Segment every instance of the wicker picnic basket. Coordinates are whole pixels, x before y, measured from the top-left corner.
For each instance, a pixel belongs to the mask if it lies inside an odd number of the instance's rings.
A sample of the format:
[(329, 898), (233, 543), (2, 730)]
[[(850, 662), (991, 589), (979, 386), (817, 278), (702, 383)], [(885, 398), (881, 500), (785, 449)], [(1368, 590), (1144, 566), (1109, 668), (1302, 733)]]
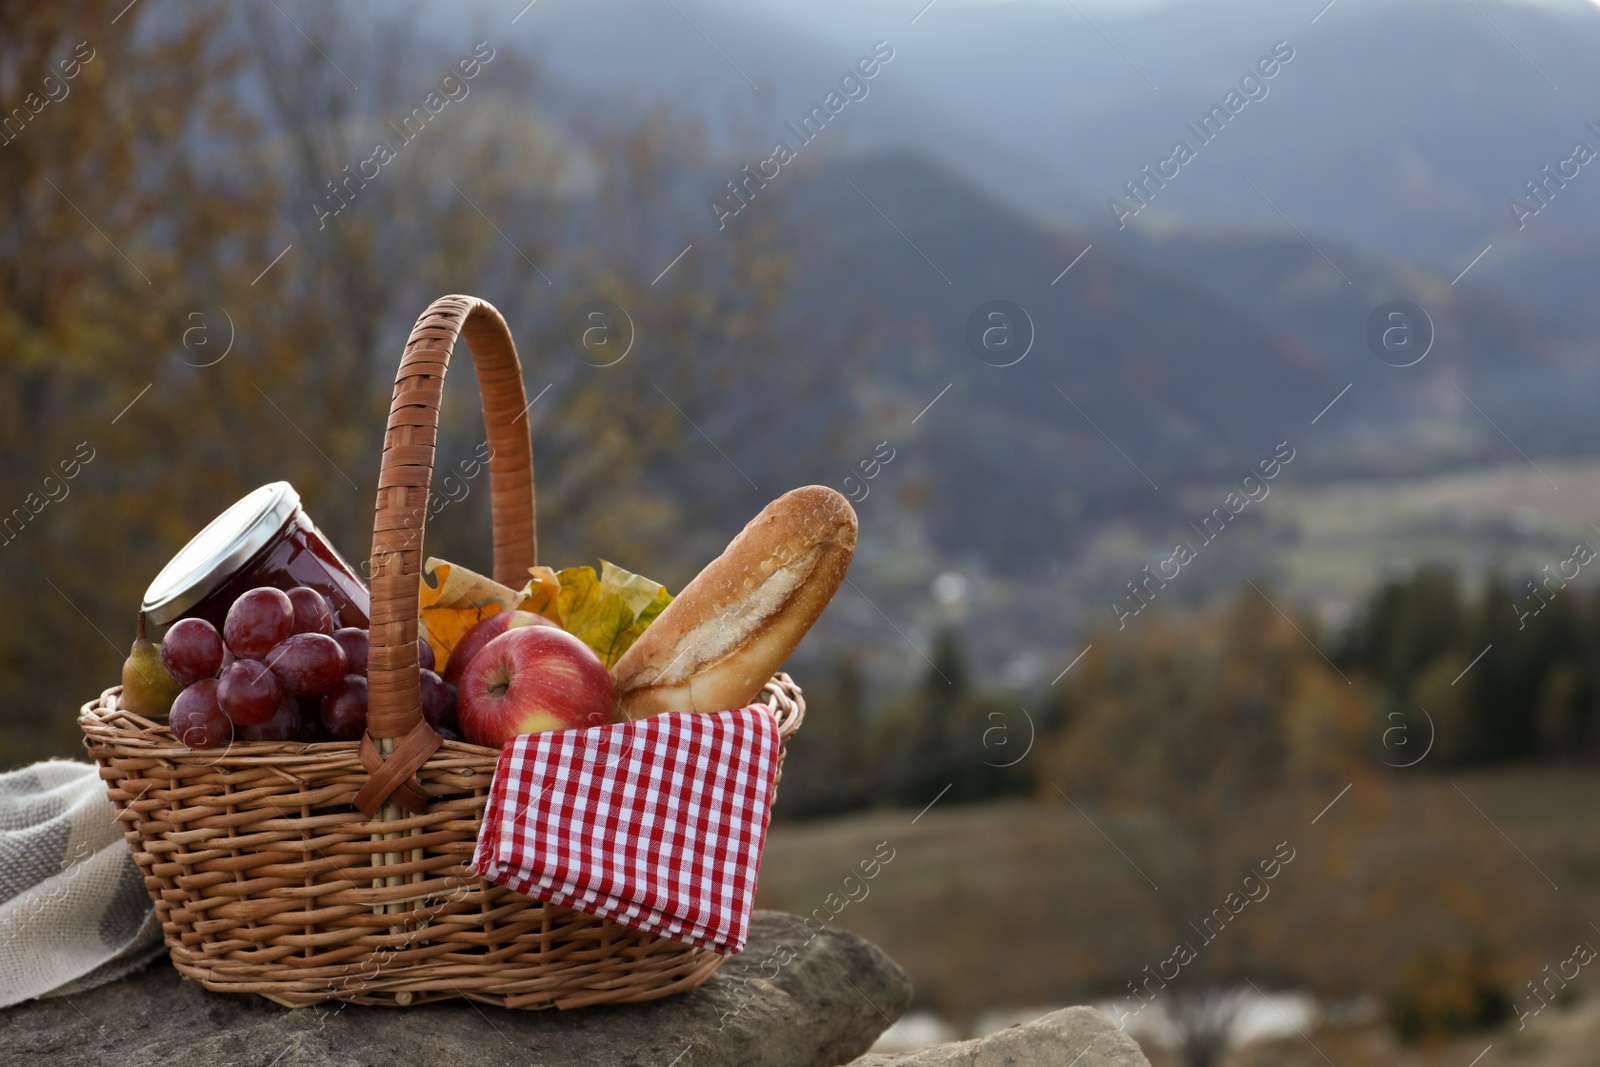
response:
[[(422, 720), (416, 647), (422, 516), (426, 514), (443, 380), (456, 337), (464, 337), (476, 364), (489, 439), (495, 579), (518, 588), (536, 560), (532, 460), (520, 363), (503, 318), (478, 298), (450, 295), (431, 304), (411, 333), (396, 379), (382, 457), (374, 528), (368, 736), (358, 743), (236, 742), (224, 749), (196, 750), (179, 743), (165, 724), (118, 709), (115, 687), (81, 709), (80, 722), (132, 846), (178, 970), (213, 991), (256, 993), (291, 1007), (331, 1000), (402, 1006), (461, 997), (514, 1008), (561, 1008), (652, 999), (697, 987), (723, 962), (713, 953), (529, 898), (477, 878), (469, 868), (498, 752), (440, 738)], [(803, 698), (787, 675), (778, 674), (761, 693), (787, 742), (804, 718)]]

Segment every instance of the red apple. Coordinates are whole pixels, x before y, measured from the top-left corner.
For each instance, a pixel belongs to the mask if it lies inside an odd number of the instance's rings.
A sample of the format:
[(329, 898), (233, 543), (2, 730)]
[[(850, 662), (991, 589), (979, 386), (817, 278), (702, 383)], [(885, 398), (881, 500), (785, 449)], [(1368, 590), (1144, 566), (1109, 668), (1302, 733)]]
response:
[(611, 676), (595, 652), (575, 636), (557, 627), (529, 625), (505, 631), (486, 644), (468, 664), (458, 690), (458, 718), (462, 734), (472, 743), (496, 748), (519, 734), (610, 724), (616, 702)]
[(440, 673), (443, 681), (456, 686), (475, 655), (492, 640), (509, 630), (535, 625), (557, 627), (556, 623), (541, 615), (521, 610), (499, 612), (477, 623), (464, 635), (450, 653), (444, 670)]

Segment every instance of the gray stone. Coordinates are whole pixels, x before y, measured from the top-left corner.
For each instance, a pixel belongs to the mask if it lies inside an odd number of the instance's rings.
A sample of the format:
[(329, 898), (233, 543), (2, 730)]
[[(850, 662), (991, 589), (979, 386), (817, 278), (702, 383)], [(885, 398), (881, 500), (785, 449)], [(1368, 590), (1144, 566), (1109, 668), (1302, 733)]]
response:
[(824, 928), (809, 939), (798, 919), (776, 912), (756, 912), (746, 950), (729, 961), (699, 990), (653, 1002), (562, 1011), (512, 1011), (461, 1000), (404, 1009), (328, 1005), (291, 1011), (254, 996), (212, 993), (180, 978), (164, 959), (132, 977), (68, 998), (47, 998), (0, 1012), (0, 1063), (12, 1067), (75, 1067), (105, 1064), (133, 1067), (462, 1067), (597, 1065), (676, 1067), (836, 1067), (863, 1053), (908, 1006), (912, 989), (904, 972), (873, 944), (842, 930)]
[(945, 1044), (898, 1055), (870, 1054), (851, 1062), (851, 1067), (1038, 1067), (1149, 1067), (1149, 1061), (1127, 1033), (1118, 1029), (1106, 1015), (1093, 1008), (1078, 1006), (1056, 1011), (1024, 1025), (1010, 1027), (986, 1037), (959, 1043)]

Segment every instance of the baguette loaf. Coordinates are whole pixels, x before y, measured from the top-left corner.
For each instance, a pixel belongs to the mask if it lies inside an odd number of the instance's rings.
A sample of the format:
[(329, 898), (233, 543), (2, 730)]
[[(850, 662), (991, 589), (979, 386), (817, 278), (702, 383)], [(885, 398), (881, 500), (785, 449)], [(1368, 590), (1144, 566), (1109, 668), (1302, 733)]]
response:
[(790, 491), (767, 506), (673, 601), (613, 666), (619, 721), (674, 711), (717, 711), (748, 706), (797, 645), (834, 595), (851, 561), (857, 538), (857, 517), (847, 500), (827, 487), (811, 486)]

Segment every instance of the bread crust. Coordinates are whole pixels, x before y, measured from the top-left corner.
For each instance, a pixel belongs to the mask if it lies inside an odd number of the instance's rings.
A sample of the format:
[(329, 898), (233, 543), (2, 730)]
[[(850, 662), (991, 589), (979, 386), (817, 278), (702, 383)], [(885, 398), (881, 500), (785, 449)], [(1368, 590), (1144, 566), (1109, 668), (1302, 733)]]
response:
[(611, 669), (618, 696), (618, 719), (635, 719), (670, 711), (714, 711), (747, 706), (797, 645), (834, 595), (853, 557), (858, 529), (855, 513), (844, 496), (825, 486), (809, 486), (790, 491), (766, 506), (678, 596)]

